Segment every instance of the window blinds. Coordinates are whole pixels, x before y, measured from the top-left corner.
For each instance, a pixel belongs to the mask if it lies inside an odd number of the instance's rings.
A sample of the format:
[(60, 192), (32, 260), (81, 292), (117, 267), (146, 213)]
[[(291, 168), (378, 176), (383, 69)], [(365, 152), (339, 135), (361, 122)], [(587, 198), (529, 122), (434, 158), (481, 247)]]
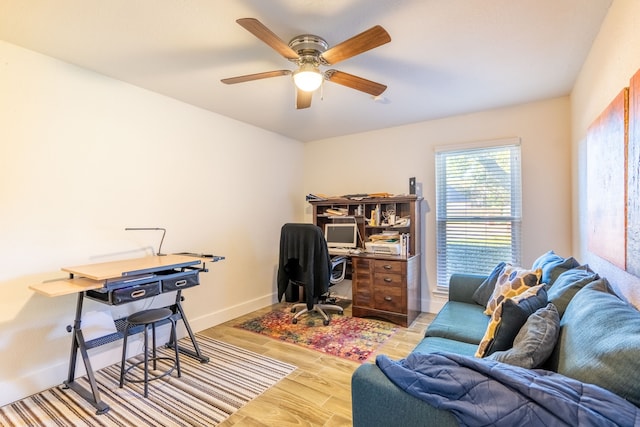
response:
[(516, 143), (500, 146), (436, 151), (437, 276), (438, 286), (448, 286), (450, 274), (457, 273), (488, 274), (501, 261), (520, 265), (521, 229), (521, 178), (520, 145)]

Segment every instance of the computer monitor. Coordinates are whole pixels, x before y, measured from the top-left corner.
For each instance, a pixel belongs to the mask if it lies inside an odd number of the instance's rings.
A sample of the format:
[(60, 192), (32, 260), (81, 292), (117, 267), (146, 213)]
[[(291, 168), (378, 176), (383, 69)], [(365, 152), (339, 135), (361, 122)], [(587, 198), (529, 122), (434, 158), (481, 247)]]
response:
[(330, 248), (357, 248), (358, 244), (358, 233), (357, 224), (353, 223), (331, 223), (325, 225), (325, 238), (327, 242), (327, 246)]

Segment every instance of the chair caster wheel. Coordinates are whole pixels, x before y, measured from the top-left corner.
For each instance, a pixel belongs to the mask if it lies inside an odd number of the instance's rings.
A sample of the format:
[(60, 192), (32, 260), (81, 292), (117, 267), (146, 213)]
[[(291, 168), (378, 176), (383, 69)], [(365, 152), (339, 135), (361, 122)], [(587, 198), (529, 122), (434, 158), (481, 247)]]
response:
[(292, 321), (293, 324), (297, 324), (298, 320), (299, 319), (293, 318)]
[(324, 326), (328, 326), (330, 322), (328, 321), (330, 320), (323, 320), (323, 324)]

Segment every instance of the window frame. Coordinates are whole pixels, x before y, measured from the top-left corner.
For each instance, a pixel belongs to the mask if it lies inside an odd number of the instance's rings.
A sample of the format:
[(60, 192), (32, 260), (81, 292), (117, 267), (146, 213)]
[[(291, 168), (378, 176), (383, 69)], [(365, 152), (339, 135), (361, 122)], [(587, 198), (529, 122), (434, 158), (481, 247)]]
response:
[[(520, 138), (515, 137), (502, 139), (450, 145), (435, 147), (436, 217), (436, 276), (437, 292), (448, 292), (450, 274), (456, 273), (465, 273), (488, 274), (498, 262), (504, 261), (520, 266), (522, 247), (522, 151)], [(474, 215), (460, 215), (461, 209), (448, 209), (444, 201), (452, 199), (447, 190), (447, 184), (446, 167), (443, 161), (448, 157), (468, 155), (472, 157), (473, 153), (486, 154), (493, 150), (509, 149), (509, 177), (510, 181), (508, 205), (502, 205), (509, 208), (509, 214), (495, 215), (484, 214), (492, 209), (473, 209)], [(471, 224), (484, 225), (485, 230), (490, 230), (492, 225), (496, 227), (501, 224), (510, 230), (508, 234), (510, 241), (509, 247), (510, 253), (510, 259), (499, 259), (495, 257), (490, 261), (486, 260), (492, 256), (482, 253), (487, 256), (480, 265), (470, 264), (466, 270), (452, 271), (451, 264), (459, 265), (466, 263), (460, 261), (467, 256), (458, 256), (458, 263), (454, 263), (456, 258), (447, 259), (447, 253), (451, 251), (450, 234), (446, 234), (452, 223), (463, 224), (467, 227)], [(476, 234), (465, 231), (463, 236), (483, 236), (480, 231)], [(457, 215), (449, 215), (450, 210), (455, 211)], [(470, 186), (464, 189), (471, 191), (474, 189)], [(483, 235), (485, 240), (491, 231)], [(500, 205), (493, 205), (494, 211)], [(466, 245), (470, 248), (476, 245)], [(465, 202), (465, 207), (470, 204)], [(496, 238), (498, 234), (492, 236)]]

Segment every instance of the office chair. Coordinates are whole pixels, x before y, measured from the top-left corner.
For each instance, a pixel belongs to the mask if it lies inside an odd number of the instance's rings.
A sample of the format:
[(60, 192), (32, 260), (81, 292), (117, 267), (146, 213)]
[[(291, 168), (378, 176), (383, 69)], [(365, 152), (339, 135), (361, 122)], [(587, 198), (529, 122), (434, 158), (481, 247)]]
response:
[(281, 231), (278, 276), (278, 297), (280, 301), (289, 286), (299, 286), (303, 291), (305, 302), (293, 305), (291, 311), (296, 313), (292, 321), (295, 324), (300, 316), (308, 312), (315, 311), (323, 317), (323, 324), (328, 325), (330, 321), (325, 310), (334, 310), (343, 315), (343, 308), (337, 305), (324, 303), (324, 298), (327, 294), (330, 286), (343, 280), (346, 272), (346, 257), (337, 257), (333, 260), (329, 255), (327, 245), (321, 228), (313, 224), (301, 224), (289, 223), (282, 226)]

